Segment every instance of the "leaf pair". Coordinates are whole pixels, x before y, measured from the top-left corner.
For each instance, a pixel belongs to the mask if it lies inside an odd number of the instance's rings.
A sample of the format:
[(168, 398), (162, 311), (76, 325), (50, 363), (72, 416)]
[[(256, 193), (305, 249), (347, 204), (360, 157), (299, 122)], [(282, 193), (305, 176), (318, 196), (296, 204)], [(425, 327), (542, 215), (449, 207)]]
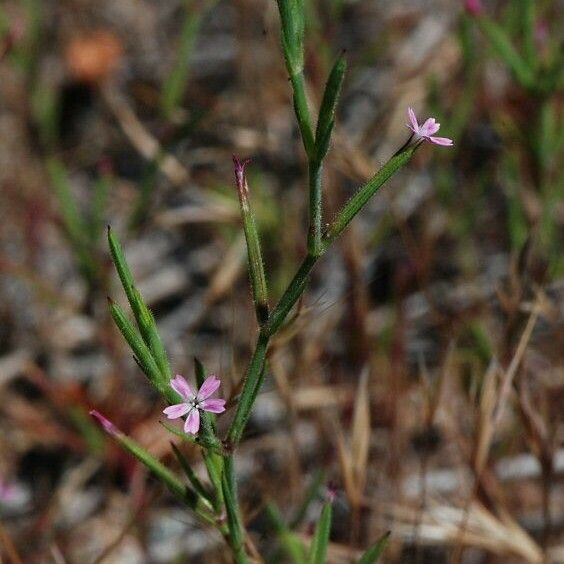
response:
[(111, 314), (117, 326), (132, 349), (137, 363), (152, 383), (167, 400), (172, 403), (177, 402), (178, 398), (176, 393), (170, 386), (171, 372), (166, 353), (157, 329), (154, 317), (136, 287), (120, 243), (112, 231), (108, 226), (108, 240), (112, 258), (135, 319), (137, 328), (131, 323), (122, 308), (110, 299), (109, 305)]

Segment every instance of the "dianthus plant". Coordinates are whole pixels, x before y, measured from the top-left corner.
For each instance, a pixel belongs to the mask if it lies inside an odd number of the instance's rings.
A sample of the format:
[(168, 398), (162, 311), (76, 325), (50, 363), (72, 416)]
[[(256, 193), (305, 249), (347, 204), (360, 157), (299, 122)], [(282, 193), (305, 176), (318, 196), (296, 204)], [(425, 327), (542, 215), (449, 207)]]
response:
[[(278, 0), (283, 52), (293, 94), (294, 109), (307, 161), (309, 185), (309, 227), (307, 237), (307, 253), (277, 305), (270, 306), (259, 235), (255, 220), (245, 170), (247, 162), (234, 158), (235, 183), (238, 194), (247, 248), (249, 274), (258, 328), (255, 348), (242, 379), (242, 391), (225, 416), (230, 421), (224, 436), (218, 434), (215, 418), (225, 410), (225, 401), (211, 395), (217, 394), (221, 383), (219, 378), (206, 374), (202, 365), (195, 360), (196, 387), (180, 375), (173, 375), (153, 317), (136, 287), (121, 246), (113, 232), (108, 230), (110, 252), (135, 319), (134, 325), (118, 304), (110, 300), (109, 306), (112, 317), (131, 348), (138, 365), (168, 405), (163, 412), (170, 419), (185, 419), (183, 429), (164, 423), (165, 427), (183, 439), (200, 447), (210, 483), (202, 483), (176, 445), (173, 450), (185, 475), (184, 480), (162, 464), (97, 411), (92, 412), (105, 431), (142, 462), (203, 522), (216, 528), (223, 536), (236, 562), (242, 563), (257, 559), (257, 553), (247, 534), (240, 508), (235, 478), (234, 461), (255, 401), (268, 372), (267, 353), (270, 341), (283, 325), (288, 315), (306, 289), (311, 271), (353, 219), (387, 180), (409, 161), (418, 147), (425, 141), (444, 146), (452, 146), (452, 140), (434, 136), (440, 126), (432, 117), (420, 124), (410, 107), (406, 124), (413, 133), (406, 143), (350, 198), (329, 223), (323, 221), (322, 169), (327, 155), (334, 126), (336, 106), (346, 69), (344, 56), (337, 59), (328, 77), (315, 128), (307, 100), (304, 70), (304, 0)], [(293, 562), (325, 562), (331, 519), (331, 499), (325, 503), (309, 549), (278, 519), (275, 525)], [(383, 540), (368, 548), (361, 562), (375, 562), (382, 549)]]

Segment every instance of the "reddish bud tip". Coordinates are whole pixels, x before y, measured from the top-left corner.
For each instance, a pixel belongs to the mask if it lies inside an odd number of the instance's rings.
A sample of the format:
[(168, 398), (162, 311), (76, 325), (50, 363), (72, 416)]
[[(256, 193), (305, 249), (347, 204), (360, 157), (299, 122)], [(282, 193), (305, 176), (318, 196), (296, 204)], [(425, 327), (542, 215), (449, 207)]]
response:
[(464, 5), (466, 10), (470, 15), (475, 16), (481, 15), (483, 11), (483, 7), (480, 0), (465, 0)]
[(239, 190), (243, 190), (245, 183), (245, 168), (251, 161), (251, 159), (240, 159), (234, 155), (232, 157), (234, 165), (234, 169), (237, 186)]
[(104, 430), (109, 434), (113, 436), (117, 436), (123, 433), (110, 421), (97, 411), (92, 409), (89, 413), (92, 417), (94, 417)]
[(326, 488), (325, 496), (327, 501), (330, 503), (333, 503), (337, 495), (338, 491), (335, 483), (333, 482), (329, 482)]

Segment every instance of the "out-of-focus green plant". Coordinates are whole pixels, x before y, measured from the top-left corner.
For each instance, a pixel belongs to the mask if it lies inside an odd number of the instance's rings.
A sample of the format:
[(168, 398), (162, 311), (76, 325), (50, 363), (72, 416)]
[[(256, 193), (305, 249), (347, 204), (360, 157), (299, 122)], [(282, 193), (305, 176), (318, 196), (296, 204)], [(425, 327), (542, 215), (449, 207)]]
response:
[(111, 175), (102, 171), (93, 184), (93, 192), (89, 214), (83, 213), (73, 193), (65, 166), (59, 159), (52, 157), (47, 160), (47, 168), (50, 179), (58, 204), (64, 229), (74, 253), (81, 272), (94, 289), (99, 283), (101, 274), (100, 265), (97, 259), (99, 241), (103, 231), (106, 201), (111, 184)]
[(218, 0), (205, 0), (199, 3), (192, 0), (184, 0), (185, 17), (183, 21), (174, 65), (164, 82), (161, 93), (161, 109), (165, 118), (171, 119), (182, 102), (188, 81), (190, 70), (190, 61), (200, 28), (203, 15), (216, 4)]
[[(558, 233), (557, 203), (564, 195), (564, 183), (558, 169), (562, 155), (564, 136), (561, 112), (557, 111), (558, 95), (564, 85), (564, 52), (560, 41), (550, 41), (549, 32), (550, 22), (543, 19), (541, 11), (551, 9), (551, 4), (541, 5), (533, 0), (523, 0), (510, 7), (512, 18), (507, 20), (505, 26), (491, 18), (479, 2), (467, 2), (467, 8), (497, 58), (506, 65), (517, 83), (529, 99), (532, 110), (526, 120), (516, 119), (509, 128), (501, 128), (501, 134), (508, 130), (506, 145), (510, 148), (502, 159), (509, 200), (509, 226), (510, 236), (515, 249), (519, 250), (528, 238), (530, 227), (527, 223), (522, 201), (522, 187), (528, 185), (532, 186), (541, 204), (541, 211), (536, 223), (538, 238), (543, 249), (547, 253), (552, 274), (557, 277), (564, 269), (564, 265)], [(529, 175), (523, 175), (521, 162), (531, 162)], [(509, 136), (518, 136), (519, 144), (511, 143)]]

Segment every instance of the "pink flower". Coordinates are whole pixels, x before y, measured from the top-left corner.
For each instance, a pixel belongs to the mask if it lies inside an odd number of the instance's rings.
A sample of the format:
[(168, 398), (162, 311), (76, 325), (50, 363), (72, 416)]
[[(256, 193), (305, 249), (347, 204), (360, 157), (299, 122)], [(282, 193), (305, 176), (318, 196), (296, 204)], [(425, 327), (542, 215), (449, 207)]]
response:
[(220, 387), (221, 381), (211, 374), (203, 383), (200, 389), (195, 394), (192, 388), (184, 378), (180, 375), (171, 380), (171, 387), (180, 395), (184, 402), (167, 407), (163, 412), (170, 419), (176, 419), (187, 415), (184, 427), (184, 431), (189, 434), (197, 435), (200, 425), (200, 410), (207, 411), (213, 413), (221, 413), (225, 411), (225, 400), (221, 399), (207, 399)]
[(481, 5), (481, 0), (465, 0), (464, 3), (465, 8), (468, 13), (473, 16), (477, 16), (481, 14), (483, 10), (482, 3)]
[(417, 141), (422, 140), (426, 140), (438, 145), (445, 146), (453, 146), (453, 140), (446, 138), (433, 136), (440, 129), (440, 124), (433, 118), (429, 118), (421, 125), (419, 125), (415, 114), (412, 108), (408, 107), (408, 113), (410, 124), (407, 124), (407, 127), (412, 130)]

